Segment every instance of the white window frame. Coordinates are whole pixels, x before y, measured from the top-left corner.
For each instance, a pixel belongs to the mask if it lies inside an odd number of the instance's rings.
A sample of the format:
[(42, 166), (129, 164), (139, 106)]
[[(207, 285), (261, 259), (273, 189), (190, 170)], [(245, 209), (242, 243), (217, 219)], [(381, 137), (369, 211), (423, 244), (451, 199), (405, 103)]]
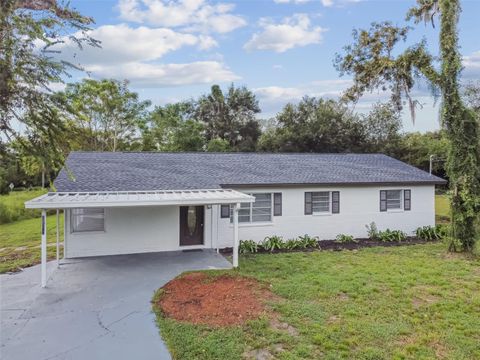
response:
[[(400, 212), (404, 211), (404, 193), (405, 189), (386, 189), (386, 212)], [(392, 191), (399, 192), (400, 194), (400, 200), (399, 198), (400, 203), (400, 207), (396, 208), (389, 208), (388, 203), (388, 192), (389, 192)]]
[[(246, 194), (249, 195), (254, 196), (259, 194), (270, 195), (270, 221), (253, 221), (253, 206), (254, 202), (248, 203), (242, 203), (240, 206), (240, 210), (246, 208), (245, 205), (249, 205), (249, 221), (245, 221), (241, 222), (239, 217), (239, 226), (257, 225), (266, 224), (272, 224), (274, 216), (274, 192), (251, 192)], [(234, 222), (233, 221), (233, 206), (230, 206), (230, 223)]]
[[(332, 191), (312, 191), (312, 216), (325, 215), (331, 215), (332, 213)], [(328, 193), (328, 211), (314, 211), (314, 204), (313, 197), (315, 193)]]
[[(70, 223), (70, 233), (73, 234), (83, 234), (100, 233), (104, 233), (106, 228), (106, 213), (105, 208), (73, 208), (75, 209), (70, 209), (70, 215), (69, 219)], [(89, 210), (87, 209), (92, 209), (99, 210), (99, 209), (103, 210), (103, 229), (101, 230), (96, 229), (94, 230), (75, 230), (74, 227), (74, 217), (79, 215), (74, 214), (75, 210), (80, 210), (78, 209)]]

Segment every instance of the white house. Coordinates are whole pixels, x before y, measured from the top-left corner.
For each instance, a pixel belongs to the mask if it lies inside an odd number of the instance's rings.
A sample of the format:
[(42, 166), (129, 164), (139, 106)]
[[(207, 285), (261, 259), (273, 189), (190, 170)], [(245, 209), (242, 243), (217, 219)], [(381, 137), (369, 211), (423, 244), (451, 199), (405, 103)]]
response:
[(380, 229), (390, 228), (412, 233), (418, 226), (435, 225), (434, 194), (436, 184), (445, 184), (444, 180), (387, 156), (379, 154), (273, 154), (251, 153), (164, 153), (152, 152), (132, 153), (72, 152), (68, 158), (65, 167), (54, 182), (57, 192), (52, 192), (27, 202), (25, 207), (43, 209), (42, 244), (44, 268), (46, 259), (45, 209), (63, 209), (65, 213), (65, 258), (205, 248), (234, 247), (234, 266), (238, 266), (238, 241), (244, 239), (252, 239), (258, 242), (271, 235), (280, 235), (287, 239), (306, 234), (332, 240), (339, 233), (362, 237), (366, 236), (366, 225), (374, 221)]

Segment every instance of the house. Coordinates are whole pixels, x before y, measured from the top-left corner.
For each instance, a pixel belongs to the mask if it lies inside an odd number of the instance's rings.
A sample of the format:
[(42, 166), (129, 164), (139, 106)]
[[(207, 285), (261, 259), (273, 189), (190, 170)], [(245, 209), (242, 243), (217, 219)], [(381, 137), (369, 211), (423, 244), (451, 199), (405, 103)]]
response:
[(56, 191), (27, 202), (25, 207), (43, 209), (42, 234), (43, 264), (46, 258), (46, 209), (63, 209), (65, 213), (65, 258), (189, 249), (234, 247), (233, 265), (238, 266), (238, 244), (240, 239), (252, 239), (258, 242), (273, 234), (289, 238), (307, 234), (324, 239), (332, 239), (340, 233), (361, 237), (366, 237), (366, 225), (374, 221), (379, 229), (392, 228), (411, 233), (419, 226), (435, 225), (434, 198), (435, 184), (445, 184), (444, 180), (402, 162), (381, 154), (183, 153), (136, 152), (72, 152), (54, 183)]

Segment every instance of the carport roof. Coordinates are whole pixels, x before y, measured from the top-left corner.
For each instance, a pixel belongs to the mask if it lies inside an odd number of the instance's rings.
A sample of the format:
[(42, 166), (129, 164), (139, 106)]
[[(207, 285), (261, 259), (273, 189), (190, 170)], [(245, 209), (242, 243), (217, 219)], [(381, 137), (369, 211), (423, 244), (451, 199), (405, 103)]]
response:
[(203, 190), (181, 190), (159, 191), (122, 191), (117, 192), (113, 191), (95, 192), (51, 192), (26, 202), (24, 207), (35, 209), (82, 208), (93, 207), (119, 207), (142, 206), (181, 205), (197, 205), (246, 203), (255, 201), (252, 196), (230, 189), (207, 189)]

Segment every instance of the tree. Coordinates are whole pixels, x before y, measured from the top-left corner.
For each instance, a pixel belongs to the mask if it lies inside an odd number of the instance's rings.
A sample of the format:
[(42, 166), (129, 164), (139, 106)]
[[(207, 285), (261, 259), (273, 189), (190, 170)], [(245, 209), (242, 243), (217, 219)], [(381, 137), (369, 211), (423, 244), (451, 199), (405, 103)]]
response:
[(396, 157), (401, 155), (399, 151), (401, 140), (400, 130), (402, 129), (402, 122), (400, 113), (391, 102), (386, 103), (376, 103), (373, 107), (369, 114), (364, 117), (365, 137), (366, 147), (363, 151), (382, 153)]
[(80, 50), (83, 46), (99, 46), (98, 42), (88, 36), (87, 32), (93, 19), (83, 16), (78, 12), (53, 0), (1, 0), (0, 5), (0, 127), (1, 134), (0, 141), (19, 141), (29, 153), (38, 156), (45, 156), (47, 149), (27, 141), (28, 137), (22, 137), (23, 134), (15, 130), (19, 122), (27, 132), (50, 140), (49, 146), (55, 151), (57, 142), (62, 140), (61, 132), (64, 126), (59, 117), (54, 116), (59, 104), (55, 102), (51, 89), (51, 84), (61, 82), (68, 76), (71, 69), (81, 69), (76, 65), (61, 59), (58, 53), (53, 50), (56, 44), (62, 43), (67, 38), (77, 45)]
[(479, 209), (480, 187), (480, 159), (478, 122), (473, 112), (465, 106), (461, 99), (458, 81), (461, 69), (461, 57), (458, 50), (458, 35), (457, 26), (460, 10), (459, 0), (417, 0), (417, 6), (408, 11), (407, 20), (413, 19), (417, 25), (421, 20), (433, 23), (436, 16), (440, 16), (440, 26), (439, 37), (440, 51), (439, 64), (427, 50), (427, 46), (425, 41), (410, 46), (398, 55), (398, 44), (406, 41), (410, 27), (397, 27), (388, 22), (373, 24), (369, 30), (354, 31), (353, 35), (354, 41), (353, 45), (345, 47), (345, 55), (337, 55), (336, 65), (341, 74), (350, 74), (354, 76), (354, 85), (345, 92), (344, 99), (355, 102), (366, 92), (376, 89), (389, 90), (393, 102), (400, 111), (403, 106), (403, 101), (407, 100), (414, 121), (417, 102), (411, 97), (411, 90), (420, 78), (428, 82), (434, 94), (442, 96), (441, 121), (450, 144), (446, 167), (451, 189), (452, 229), (452, 238), (450, 250), (472, 251), (476, 236), (475, 224)]
[(445, 161), (448, 155), (449, 148), (449, 144), (444, 131), (437, 131), (435, 132), (428, 132), (423, 134), (418, 132), (405, 134), (402, 138), (399, 147), (399, 159), (424, 170), (429, 171), (430, 160), (429, 162), (430, 155), (435, 155), (433, 166), (433, 173), (441, 177), (445, 177)]
[(361, 151), (365, 144), (365, 136), (364, 127), (360, 118), (352, 113), (347, 107), (333, 100), (320, 99), (305, 97), (298, 105), (287, 104), (277, 116), (277, 128), (268, 130), (263, 134), (259, 142), (259, 149), (265, 151), (310, 152), (356, 152)]
[(99, 80), (86, 79), (78, 83), (68, 84), (65, 91), (58, 94), (68, 108), (67, 118), (74, 138), (72, 142), (74, 147), (83, 150), (114, 151), (128, 149), (135, 137), (139, 135), (139, 126), (145, 118), (150, 101), (140, 101), (137, 93), (128, 90), (128, 81), (106, 80)]
[(162, 106), (157, 106), (151, 113), (149, 117), (148, 124), (143, 132), (143, 136), (146, 149), (152, 150), (169, 151), (203, 151), (206, 143), (204, 132), (204, 125), (190, 118), (192, 111), (192, 103), (188, 102), (179, 102), (181, 103), (169, 104)]
[(202, 96), (194, 103), (192, 118), (205, 124), (205, 132), (206, 140), (209, 141), (217, 138), (227, 140), (231, 149), (238, 151), (254, 151), (256, 143), (261, 134), (259, 122), (255, 119), (255, 114), (260, 112), (258, 101), (253, 93), (245, 87), (235, 88), (232, 83), (225, 95), (218, 85), (213, 85), (210, 94)]

